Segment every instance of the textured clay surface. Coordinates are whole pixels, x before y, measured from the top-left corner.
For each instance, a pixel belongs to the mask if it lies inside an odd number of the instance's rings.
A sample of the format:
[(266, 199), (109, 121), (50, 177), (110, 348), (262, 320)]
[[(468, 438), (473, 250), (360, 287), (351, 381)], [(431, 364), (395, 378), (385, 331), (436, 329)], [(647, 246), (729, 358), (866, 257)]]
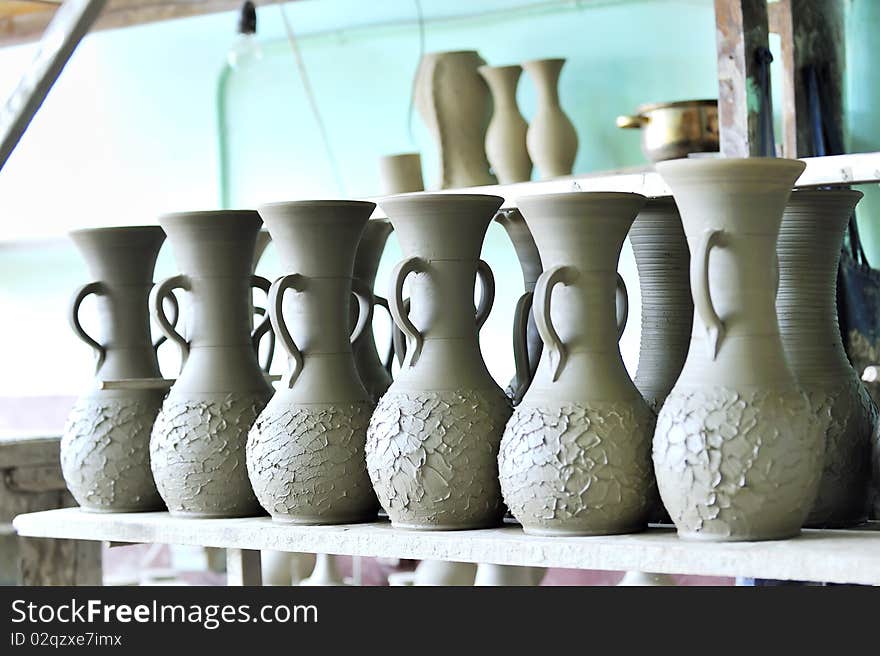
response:
[(525, 405), (518, 406), (507, 426), (501, 446), (499, 458), (500, 481), (505, 502), (528, 533), (598, 534), (628, 532), (644, 528), (656, 491), (651, 462), (651, 440), (654, 424), (654, 415), (640, 398), (632, 402), (608, 402), (592, 404), (588, 407), (578, 404), (536, 408)]
[(870, 438), (877, 419), (877, 411), (865, 387), (854, 376), (843, 383), (821, 386), (813, 385), (804, 389), (813, 415), (824, 429), (825, 441), (825, 455), (823, 472), (817, 497), (805, 525), (813, 527), (831, 527), (859, 524), (867, 518), (867, 499), (870, 476)]
[(375, 519), (379, 507), (366, 470), (365, 451), (366, 432), (372, 408), (370, 403), (339, 405), (308, 405), (294, 406), (272, 402), (260, 415), (250, 432), (247, 447), (247, 465), (253, 488), (262, 506), (276, 519), (308, 524), (357, 522)]
[(87, 397), (79, 398), (70, 412), (61, 442), (61, 464), (64, 477), (70, 491), (81, 506), (89, 510), (114, 512), (162, 510), (163, 506), (150, 469), (149, 446), (150, 432), (161, 405), (161, 394), (155, 400), (116, 398), (102, 399)]
[(173, 514), (228, 517), (262, 514), (251, 487), (246, 466), (246, 443), (248, 431), (268, 400), (268, 395), (230, 395), (212, 400), (166, 400), (155, 422), (150, 443), (151, 465), (159, 492)]
[(503, 514), (497, 467), (498, 450), (505, 424), (511, 413), (510, 403), (500, 389), (432, 392), (397, 392), (392, 389), (380, 401), (371, 419), (367, 435), (367, 468), (379, 501), (396, 526), (443, 529), (487, 527), (497, 525)]
[(657, 481), (664, 504), (681, 535), (688, 538), (728, 541), (784, 538), (797, 534), (815, 499), (822, 470), (824, 448), (822, 427), (813, 419), (804, 396), (794, 391), (784, 393), (759, 390), (745, 393), (718, 387), (698, 390), (672, 390), (659, 415), (653, 445), (653, 457)]

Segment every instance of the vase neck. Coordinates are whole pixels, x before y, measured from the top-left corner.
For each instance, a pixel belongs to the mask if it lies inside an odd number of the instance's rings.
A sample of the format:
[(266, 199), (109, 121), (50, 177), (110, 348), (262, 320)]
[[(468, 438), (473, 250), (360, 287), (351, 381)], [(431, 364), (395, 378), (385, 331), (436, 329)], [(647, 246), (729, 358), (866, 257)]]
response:
[(516, 210), (501, 211), (496, 219), (504, 228), (513, 245), (521, 267), (523, 278), (524, 287), (526, 291), (533, 291), (536, 282), (542, 271), (542, 264), (536, 243), (520, 211)]
[(532, 79), (537, 92), (539, 108), (559, 107), (558, 83), (564, 60), (545, 60), (525, 64), (524, 68)]
[(158, 362), (152, 343), (148, 310), (148, 299), (151, 286), (142, 284), (132, 285), (104, 283), (105, 293), (96, 297), (96, 305), (99, 319), (97, 339), (105, 349), (105, 358), (96, 377), (105, 380), (160, 377)]

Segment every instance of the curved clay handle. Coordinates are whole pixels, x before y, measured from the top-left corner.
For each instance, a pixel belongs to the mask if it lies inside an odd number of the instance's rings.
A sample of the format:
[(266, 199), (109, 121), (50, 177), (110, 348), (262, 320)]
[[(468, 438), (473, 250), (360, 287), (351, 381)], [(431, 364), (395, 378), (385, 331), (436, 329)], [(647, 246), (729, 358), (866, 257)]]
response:
[(533, 311), (537, 329), (541, 338), (548, 350), (553, 381), (557, 380), (567, 360), (567, 351), (556, 330), (552, 323), (550, 311), (552, 291), (554, 286), (559, 283), (566, 285), (570, 284), (578, 278), (578, 271), (572, 267), (564, 266), (558, 266), (542, 273), (537, 282), (534, 293)]
[[(392, 315), (392, 348), (396, 356), (399, 365), (402, 366), (407, 352), (407, 348), (406, 337), (394, 320)], [(408, 316), (411, 306), (411, 300), (408, 298), (403, 300), (403, 307), (404, 311)], [(390, 309), (389, 305), (389, 314), (391, 314)]]
[(707, 330), (708, 340), (708, 355), (713, 361), (716, 357), (725, 333), (725, 326), (716, 311), (712, 302), (709, 281), (709, 260), (712, 248), (723, 245), (724, 232), (719, 229), (706, 228), (691, 267), (691, 283), (693, 294), (695, 310)]
[(620, 340), (624, 332), (627, 323), (629, 311), (628, 292), (622, 276), (618, 273), (616, 277), (616, 303), (617, 325), (617, 340)]
[(424, 338), (409, 318), (408, 311), (404, 308), (403, 287), (406, 277), (411, 273), (425, 272), (425, 264), (423, 260), (417, 257), (410, 257), (400, 262), (392, 272), (392, 297), (389, 302), (389, 308), (395, 323), (406, 337), (412, 341), (412, 348), (407, 344), (406, 354), (401, 365), (403, 367), (413, 366), (417, 361), (422, 349)]
[(289, 388), (293, 386), (303, 367), (303, 355), (295, 343), (289, 331), (283, 316), (283, 309), (282, 302), (285, 291), (292, 289), (297, 292), (303, 292), (306, 287), (306, 278), (299, 274), (290, 274), (278, 278), (271, 286), (269, 293), (269, 316), (274, 331), (283, 347), (287, 351), (290, 363), (282, 384)]
[(358, 316), (356, 324), (350, 335), (350, 342), (353, 343), (360, 338), (366, 328), (372, 320), (373, 316), (373, 311), (374, 297), (371, 289), (359, 279), (352, 279), (352, 292), (358, 303)]
[(68, 319), (73, 332), (84, 342), (94, 350), (96, 355), (96, 372), (100, 369), (106, 356), (106, 351), (103, 345), (89, 335), (82, 327), (79, 317), (79, 311), (81, 304), (87, 296), (93, 294), (102, 296), (105, 292), (105, 286), (100, 282), (92, 282), (81, 286), (74, 292), (69, 305)]
[[(276, 342), (274, 330), (270, 330), (262, 337), (268, 337), (268, 346), (265, 361), (260, 364), (260, 368), (264, 373), (269, 374), (274, 356)], [(259, 306), (254, 306), (254, 314), (261, 317), (268, 316), (268, 310)]]
[[(171, 302), (172, 316), (170, 323), (176, 330), (176, 326), (179, 319), (180, 310), (179, 303), (173, 293), (170, 293), (163, 299)], [(153, 344), (153, 350), (158, 356), (158, 350), (161, 345), (166, 342), (168, 338), (165, 334), (161, 334)]]
[(617, 117), (616, 122), (616, 127), (623, 129), (639, 129), (648, 123), (649, 119), (645, 116), (641, 115), (622, 115)]
[(154, 286), (150, 293), (149, 300), (149, 307), (152, 318), (158, 325), (163, 334), (171, 341), (177, 344), (181, 352), (181, 367), (185, 364), (189, 351), (189, 345), (186, 339), (176, 331), (177, 317), (173, 324), (167, 317), (164, 310), (164, 299), (169, 296), (173, 296), (172, 291), (178, 289), (190, 290), (190, 279), (184, 275), (177, 275), (166, 279)]
[(494, 276), (490, 267), (484, 260), (479, 260), (477, 268), (477, 276), (481, 284), (481, 294), (478, 306), (476, 312), (476, 317), (477, 329), (480, 330), (488, 318), (494, 303), (495, 293), (495, 283)]
[(400, 332), (395, 323), (390, 313), (389, 304), (386, 298), (374, 294), (374, 302), (376, 306), (383, 307), (388, 313), (390, 321), (391, 338), (389, 342), (388, 350), (386, 355), (382, 362), (383, 366), (389, 374), (391, 374), (395, 351), (395, 344), (394, 335)]
[(513, 344), (516, 387), (513, 391), (513, 402), (517, 405), (521, 400), (531, 381), (531, 371), (528, 348), (528, 326), (529, 314), (532, 309), (533, 296), (532, 292), (525, 292), (518, 301), (515, 310), (513, 325)]
[[(265, 334), (272, 329), (271, 318), (267, 314), (263, 319), (254, 329), (251, 335), (252, 345), (256, 354), (258, 354), (260, 342)], [(272, 283), (267, 279), (261, 276), (251, 275), (251, 287), (260, 289), (268, 296), (270, 292)]]

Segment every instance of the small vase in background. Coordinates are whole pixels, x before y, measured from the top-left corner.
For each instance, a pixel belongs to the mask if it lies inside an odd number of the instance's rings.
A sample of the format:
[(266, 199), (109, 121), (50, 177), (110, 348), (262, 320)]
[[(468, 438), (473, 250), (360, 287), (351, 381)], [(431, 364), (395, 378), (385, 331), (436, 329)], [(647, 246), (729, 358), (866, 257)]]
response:
[(528, 128), (527, 137), (528, 152), (542, 179), (547, 179), (571, 175), (578, 148), (578, 138), (574, 126), (559, 104), (558, 82), (565, 59), (543, 59), (523, 63), (523, 68), (532, 80), (536, 89), (538, 106), (537, 111)]
[(440, 189), (457, 188), (494, 184), (497, 180), (490, 172), (484, 145), (491, 114), (492, 102), (488, 87), (477, 69), (486, 63), (476, 51), (455, 51), (425, 54), (420, 63), (416, 75), (414, 103), (437, 145), (440, 162)]
[(501, 184), (506, 184), (527, 181), (531, 179), (532, 163), (526, 144), (526, 137), (528, 126), (517, 105), (516, 92), (522, 69), (518, 64), (507, 66), (481, 66), (478, 70), (486, 81), (492, 94), (494, 110), (486, 135), (485, 146), (486, 153), (493, 172)]
[(388, 155), (380, 157), (379, 162), (381, 193), (385, 195), (422, 191), (424, 187), (421, 164), (420, 153), (402, 153), (400, 154)]

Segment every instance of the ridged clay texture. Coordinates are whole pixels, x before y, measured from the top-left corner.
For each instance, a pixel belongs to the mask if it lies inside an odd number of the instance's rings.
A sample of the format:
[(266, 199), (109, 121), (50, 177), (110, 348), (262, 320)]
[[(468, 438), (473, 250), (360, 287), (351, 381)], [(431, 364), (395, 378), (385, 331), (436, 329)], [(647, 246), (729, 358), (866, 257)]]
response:
[(423, 529), (480, 528), (499, 524), (504, 511), (498, 479), (497, 460), (499, 444), (504, 425), (511, 415), (511, 403), (500, 389), (447, 391), (398, 392), (393, 389), (380, 400), (371, 420), (367, 434), (367, 468), (379, 501), (395, 525)]
[(63, 476), (72, 495), (83, 509), (96, 512), (129, 512), (162, 510), (164, 505), (158, 493), (150, 467), (149, 446), (150, 432), (162, 402), (161, 395), (147, 393), (140, 398), (101, 398), (97, 395), (83, 397), (77, 400), (68, 417), (61, 443), (61, 465)]
[(150, 446), (151, 464), (158, 489), (172, 514), (197, 517), (225, 517), (261, 515), (262, 511), (251, 487), (246, 466), (246, 443), (248, 432), (269, 398), (269, 394), (229, 394), (213, 398), (176, 400), (170, 398), (166, 400), (154, 424)]
[(664, 503), (682, 538), (727, 540), (781, 539), (797, 535), (817, 494), (823, 454), (823, 433), (816, 428), (806, 398), (797, 390), (760, 390), (746, 392), (717, 387), (698, 390), (673, 390), (660, 412), (654, 439), (653, 459), (658, 485)]
[(300, 524), (326, 524), (359, 522), (375, 519), (378, 507), (366, 468), (364, 445), (372, 407), (371, 403), (323, 404), (292, 406), (282, 402), (276, 409), (271, 402), (251, 429), (247, 447), (248, 472), (259, 502), (277, 520)]
[(532, 407), (526, 401), (517, 407), (507, 425), (501, 445), (499, 457), (500, 482), (504, 499), (527, 533), (551, 535), (580, 535), (626, 533), (644, 529), (656, 494), (650, 451), (650, 438), (654, 425), (654, 414), (639, 398), (637, 402), (594, 402), (587, 406), (572, 403), (555, 406)]

